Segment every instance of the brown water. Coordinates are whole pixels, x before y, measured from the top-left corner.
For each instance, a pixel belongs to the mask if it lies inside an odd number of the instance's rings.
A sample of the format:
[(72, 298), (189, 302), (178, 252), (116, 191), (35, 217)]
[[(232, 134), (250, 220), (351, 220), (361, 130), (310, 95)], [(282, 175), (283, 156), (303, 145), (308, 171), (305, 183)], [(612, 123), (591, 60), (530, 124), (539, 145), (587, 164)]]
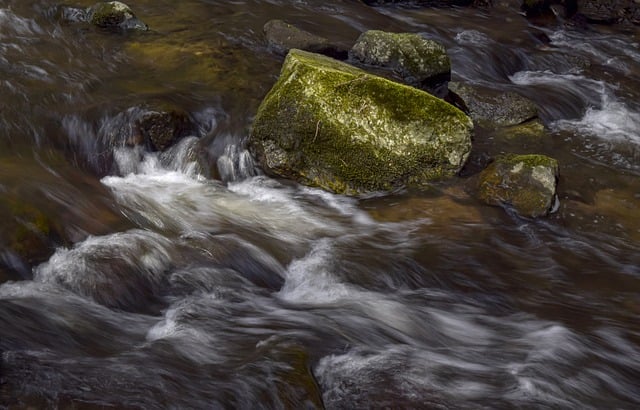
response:
[[(636, 409), (640, 404), (640, 55), (637, 29), (595, 27), (583, 31), (551, 21), (529, 22), (519, 14), (515, 0), (489, 10), (370, 8), (357, 1), (128, 1), (153, 31), (143, 34), (110, 33), (58, 21), (52, 2), (41, 0), (0, 0), (0, 373), (0, 408), (586, 408)], [(282, 58), (268, 50), (261, 26), (271, 18), (282, 18), (348, 47), (366, 29), (418, 32), (445, 45), (452, 60), (454, 79), (521, 93), (536, 101), (548, 131), (544, 136), (510, 139), (479, 128), (474, 143), (479, 157), (508, 152), (548, 154), (560, 160), (559, 211), (544, 220), (525, 220), (508, 210), (483, 206), (467, 193), (471, 178), (459, 178), (424, 191), (357, 199), (342, 197), (263, 176), (243, 147), (253, 113), (277, 77)], [(194, 135), (162, 155), (126, 146), (130, 120), (150, 101), (175, 104), (188, 112), (199, 125)], [(189, 153), (200, 149), (206, 159), (197, 166)], [(548, 44), (539, 40), (541, 32), (552, 40)]]

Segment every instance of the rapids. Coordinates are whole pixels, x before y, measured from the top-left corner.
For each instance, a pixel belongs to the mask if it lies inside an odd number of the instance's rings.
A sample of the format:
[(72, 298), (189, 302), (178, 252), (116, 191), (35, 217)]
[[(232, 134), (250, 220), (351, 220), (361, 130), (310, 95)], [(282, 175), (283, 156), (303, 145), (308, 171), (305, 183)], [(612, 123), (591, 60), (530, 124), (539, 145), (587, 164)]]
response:
[[(144, 34), (107, 32), (60, 21), (56, 2), (41, 0), (0, 0), (0, 259), (0, 408), (199, 408), (378, 408), (495, 409), (504, 408), (631, 409), (640, 407), (640, 37), (637, 29), (598, 26), (572, 27), (553, 20), (527, 21), (518, 10), (519, 1), (497, 1), (493, 8), (372, 8), (359, 1), (271, 0), (131, 0), (127, 2), (152, 31)], [(539, 138), (501, 139), (479, 128), (473, 146), (488, 156), (506, 152), (549, 154), (560, 162), (559, 210), (545, 219), (531, 220), (477, 202), (457, 181), (441, 183), (424, 192), (405, 191), (358, 198), (345, 197), (265, 176), (243, 146), (256, 108), (277, 77), (282, 58), (270, 51), (261, 31), (265, 21), (281, 18), (347, 47), (366, 29), (418, 32), (445, 45), (452, 61), (452, 79), (522, 94), (536, 102), (549, 133)], [(161, 154), (126, 145), (127, 125), (141, 105), (150, 100), (168, 101), (188, 111), (198, 126), (193, 135)], [(17, 226), (47, 230), (26, 245), (45, 251), (20, 253), (11, 232)], [(206, 166), (191, 154), (201, 148)], [(93, 1), (77, 0), (73, 5), (87, 7)]]

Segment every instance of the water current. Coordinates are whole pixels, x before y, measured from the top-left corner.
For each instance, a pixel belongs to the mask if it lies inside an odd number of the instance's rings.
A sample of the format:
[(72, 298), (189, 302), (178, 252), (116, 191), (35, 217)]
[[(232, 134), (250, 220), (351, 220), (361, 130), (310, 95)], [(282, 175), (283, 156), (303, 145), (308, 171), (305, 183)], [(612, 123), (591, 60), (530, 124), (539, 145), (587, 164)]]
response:
[[(199, 408), (329, 408), (499, 409), (504, 408), (631, 409), (640, 407), (640, 33), (635, 28), (569, 25), (551, 18), (529, 22), (519, 11), (519, 1), (496, 1), (492, 9), (371, 7), (359, 1), (269, 0), (128, 0), (128, 4), (151, 29), (149, 33), (114, 33), (60, 20), (56, 2), (43, 0), (0, 0), (0, 295), (0, 408)], [(243, 146), (257, 105), (276, 80), (283, 57), (269, 49), (261, 28), (272, 18), (281, 18), (347, 47), (367, 29), (419, 33), (444, 44), (451, 59), (453, 80), (522, 94), (535, 101), (547, 130), (544, 136), (508, 139), (478, 128), (473, 148), (489, 157), (504, 152), (549, 154), (560, 161), (559, 210), (546, 218), (529, 220), (502, 208), (483, 205), (465, 190), (466, 176), (433, 185), (431, 189), (355, 198), (341, 196), (265, 176)], [(131, 119), (151, 100), (175, 105), (186, 111), (197, 125), (192, 135), (162, 154), (127, 144)], [(86, 7), (93, 2), (78, 0), (72, 5)]]

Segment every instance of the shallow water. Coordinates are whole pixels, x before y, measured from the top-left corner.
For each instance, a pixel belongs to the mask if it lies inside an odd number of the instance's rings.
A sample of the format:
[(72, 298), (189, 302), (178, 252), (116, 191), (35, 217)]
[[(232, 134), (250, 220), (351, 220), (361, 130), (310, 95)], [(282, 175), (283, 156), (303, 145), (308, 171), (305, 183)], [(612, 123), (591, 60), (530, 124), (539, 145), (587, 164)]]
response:
[[(153, 31), (145, 34), (108, 33), (59, 20), (52, 2), (38, 0), (0, 1), (0, 212), (4, 221), (0, 229), (0, 408), (604, 408), (632, 409), (640, 406), (640, 178), (640, 48), (637, 30), (591, 26), (587, 31), (552, 21), (527, 22), (512, 1), (490, 9), (371, 8), (355, 1), (128, 1)], [(505, 152), (549, 154), (560, 161), (559, 210), (548, 218), (528, 221), (508, 210), (482, 205), (467, 193), (470, 176), (442, 183), (425, 192), (406, 191), (363, 198), (344, 197), (264, 176), (243, 147), (251, 120), (260, 101), (277, 77), (282, 58), (268, 49), (261, 26), (271, 18), (282, 18), (348, 47), (366, 29), (419, 32), (444, 44), (452, 60), (453, 79), (523, 94), (536, 102), (548, 131), (544, 136), (510, 139), (486, 129), (477, 130), (474, 149), (489, 156)], [(161, 155), (126, 145), (131, 121), (148, 101), (169, 102), (187, 110), (198, 126), (193, 135)]]

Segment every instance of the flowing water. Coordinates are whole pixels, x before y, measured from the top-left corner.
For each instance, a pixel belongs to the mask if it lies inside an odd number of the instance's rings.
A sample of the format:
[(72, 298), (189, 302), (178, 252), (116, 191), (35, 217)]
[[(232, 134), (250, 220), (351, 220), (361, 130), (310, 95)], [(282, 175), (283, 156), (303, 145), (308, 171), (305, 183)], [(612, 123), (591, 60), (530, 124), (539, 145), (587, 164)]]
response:
[[(640, 401), (640, 42), (637, 29), (601, 27), (582, 28), (551, 21), (528, 22), (518, 11), (518, 1), (504, 1), (490, 9), (371, 8), (358, 1), (270, 0), (128, 0), (131, 7), (153, 30), (143, 34), (107, 32), (60, 20), (55, 2), (42, 0), (0, 0), (0, 384), (0, 408), (435, 408), (440, 409), (511, 408), (638, 408)], [(452, 60), (453, 79), (525, 95), (536, 102), (548, 131), (545, 136), (510, 139), (479, 129), (474, 148), (488, 157), (503, 152), (547, 153), (560, 161), (559, 211), (545, 219), (526, 220), (505, 209), (484, 206), (467, 193), (470, 176), (435, 185), (430, 191), (347, 198), (264, 176), (244, 148), (248, 127), (260, 101), (276, 79), (283, 58), (269, 50), (261, 26), (271, 18), (284, 19), (347, 47), (366, 29), (418, 32), (445, 45)], [(132, 120), (149, 100), (171, 103), (187, 111), (197, 124), (194, 134), (160, 155), (127, 145)], [(87, 7), (93, 2), (78, 0), (75, 5)]]

